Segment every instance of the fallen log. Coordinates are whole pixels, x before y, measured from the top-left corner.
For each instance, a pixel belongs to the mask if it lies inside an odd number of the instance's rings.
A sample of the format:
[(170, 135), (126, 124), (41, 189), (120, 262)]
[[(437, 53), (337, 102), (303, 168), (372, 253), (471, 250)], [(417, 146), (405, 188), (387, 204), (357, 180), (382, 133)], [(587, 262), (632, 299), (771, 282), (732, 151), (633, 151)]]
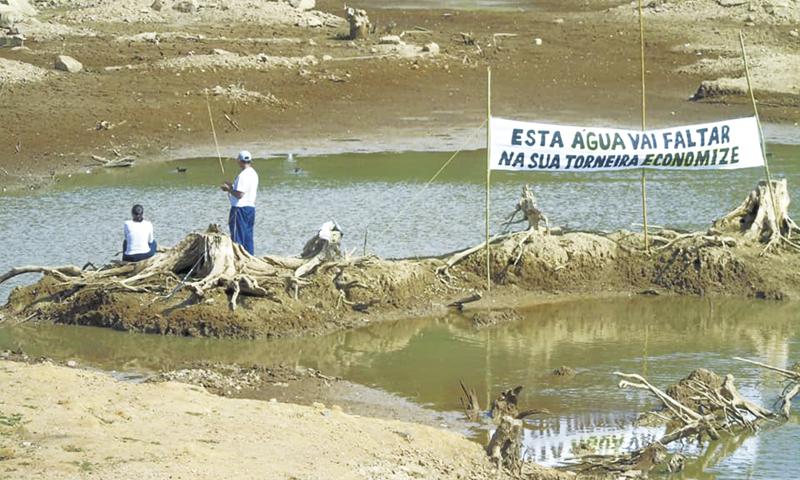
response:
[(91, 158), (95, 161), (99, 163), (105, 168), (117, 168), (132, 167), (135, 163), (136, 159), (130, 156), (121, 158), (120, 159), (110, 160), (100, 156), (96, 155), (92, 155)]
[(470, 303), (478, 301), (482, 299), (482, 294), (476, 292), (468, 296), (454, 301), (447, 305), (449, 307), (455, 308), (462, 312), (464, 305)]

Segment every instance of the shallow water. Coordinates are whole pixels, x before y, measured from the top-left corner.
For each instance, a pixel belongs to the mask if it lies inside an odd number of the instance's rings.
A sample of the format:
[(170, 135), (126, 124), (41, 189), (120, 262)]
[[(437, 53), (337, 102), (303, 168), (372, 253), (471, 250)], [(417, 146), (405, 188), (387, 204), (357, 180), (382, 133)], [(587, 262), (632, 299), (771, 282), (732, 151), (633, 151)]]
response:
[[(467, 317), (453, 316), (376, 324), (358, 330), (302, 340), (254, 341), (195, 339), (138, 335), (86, 327), (47, 326), (0, 329), (0, 348), (20, 348), (32, 355), (46, 355), (59, 359), (72, 359), (102, 368), (133, 372), (159, 368), (172, 368), (194, 360), (247, 363), (297, 362), (358, 383), (374, 386), (438, 411), (458, 411), (459, 379), (476, 389), (482, 402), (508, 386), (523, 385), (522, 406), (548, 408), (553, 413), (527, 422), (525, 440), (529, 456), (545, 464), (557, 464), (570, 459), (572, 446), (581, 440), (607, 451), (629, 448), (659, 432), (630, 425), (637, 414), (654, 404), (644, 393), (617, 389), (613, 371), (645, 374), (654, 384), (666, 387), (701, 365), (721, 373), (732, 373), (742, 394), (768, 407), (781, 387), (776, 376), (732, 359), (735, 355), (784, 366), (797, 361), (800, 348), (800, 304), (696, 298), (637, 298), (564, 302), (539, 306), (525, 311), (524, 320), (484, 330), (473, 330)], [(757, 436), (734, 438), (712, 444), (708, 453), (692, 463), (682, 478), (790, 478), (800, 465), (796, 452), (800, 433), (800, 415), (795, 414), (786, 425), (767, 429)], [(561, 365), (573, 366), (580, 373), (574, 378), (553, 377), (549, 372)], [(476, 439), (486, 435), (478, 429)]]
[[(458, 379), (464, 379), (485, 397), (513, 384), (525, 385), (523, 404), (551, 409), (554, 415), (529, 421), (526, 432), (527, 453), (542, 463), (557, 464), (570, 458), (572, 445), (581, 440), (606, 450), (625, 448), (659, 433), (631, 427), (631, 421), (651, 402), (641, 393), (616, 390), (611, 371), (644, 372), (657, 385), (671, 384), (699, 365), (736, 375), (741, 391), (767, 405), (781, 387), (773, 376), (729, 359), (736, 354), (783, 366), (798, 360), (799, 305), (746, 301), (671, 298), (597, 301), (540, 306), (527, 312), (525, 321), (478, 332), (462, 317), (407, 320), (303, 341), (252, 342), (143, 336), (90, 328), (51, 326), (0, 329), (0, 348), (21, 348), (30, 354), (76, 359), (98, 367), (128, 372), (174, 367), (196, 360), (248, 363), (296, 362), (400, 395), (413, 402), (444, 412), (458, 411)], [(483, 233), (484, 153), (475, 151), (461, 153), (434, 183), (426, 186), (427, 181), (451, 155), (447, 153), (366, 153), (256, 160), (261, 182), (256, 230), (256, 253), (295, 254), (321, 223), (334, 217), (345, 230), (345, 248), (361, 251), (367, 231), (369, 251), (388, 257), (438, 254), (481, 242)], [(216, 186), (221, 177), (216, 159), (193, 159), (113, 171), (100, 170), (61, 179), (54, 189), (30, 195), (0, 195), (0, 271), (22, 264), (101, 263), (113, 258), (121, 244), (121, 226), (133, 203), (143, 203), (161, 245), (172, 245), (190, 231), (226, 221), (227, 201)], [(493, 174), (491, 223), (495, 232), (513, 207), (522, 185), (530, 182), (552, 224), (588, 229), (640, 228), (639, 172), (614, 172), (594, 175)], [(763, 173), (759, 169), (724, 172), (648, 172), (650, 224), (689, 229), (706, 228), (712, 219), (737, 206)], [(800, 433), (796, 414), (787, 425), (756, 436), (716, 443), (709, 454), (690, 466), (685, 478), (785, 478), (797, 470), (796, 447)], [(791, 187), (800, 184), (800, 146), (770, 145), (772, 175), (788, 178)], [(581, 373), (572, 380), (552, 377), (548, 372), (562, 364), (578, 368)], [(0, 298), (5, 298), (11, 285), (2, 285)], [(230, 161), (225, 165), (229, 176), (236, 168)], [(790, 209), (798, 219), (800, 210), (795, 202)]]
[[(485, 157), (482, 151), (461, 152), (434, 183), (425, 184), (452, 154), (445, 152), (366, 153), (256, 160), (255, 167), (261, 176), (255, 238), (256, 254), (295, 254), (323, 222), (335, 218), (345, 230), (344, 247), (361, 252), (367, 234), (369, 251), (387, 257), (435, 255), (477, 244), (483, 238)], [(217, 159), (194, 159), (115, 170), (98, 170), (61, 179), (55, 189), (27, 195), (0, 195), (0, 272), (21, 264), (106, 263), (121, 249), (122, 224), (134, 203), (144, 204), (146, 217), (154, 222), (157, 239), (161, 245), (173, 245), (191, 231), (205, 228), (210, 223), (226, 224), (229, 203), (217, 187), (222, 178)], [(611, 172), (599, 174), (518, 174), (502, 172), (493, 174), (491, 227), (496, 232), (516, 202), (522, 185), (529, 182), (552, 224), (587, 229), (641, 228), (639, 172)], [(763, 174), (760, 169), (719, 172), (648, 172), (649, 224), (689, 229), (707, 228), (711, 220), (738, 205)], [(772, 176), (789, 178), (790, 187), (800, 184), (800, 146), (770, 145)], [(226, 165), (227, 177), (233, 176), (237, 168), (231, 160)], [(0, 284), (0, 299), (5, 299), (10, 286)], [(791, 208), (797, 218), (800, 208), (796, 201)], [(178, 174), (177, 166), (189, 169)]]

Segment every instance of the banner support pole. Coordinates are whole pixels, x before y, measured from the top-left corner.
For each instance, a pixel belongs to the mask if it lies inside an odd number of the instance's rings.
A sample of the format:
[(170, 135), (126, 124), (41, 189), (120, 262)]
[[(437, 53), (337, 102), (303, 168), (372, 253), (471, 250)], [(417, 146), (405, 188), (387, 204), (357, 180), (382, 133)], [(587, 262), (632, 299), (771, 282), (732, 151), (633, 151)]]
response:
[(744, 34), (740, 29), (740, 42), (747, 86), (758, 128), (763, 162), (765, 174), (771, 199), (773, 203), (773, 207), (775, 216), (775, 222), (779, 221), (778, 215), (779, 213), (775, 198), (766, 152), (765, 140), (755, 97), (752, 85), (749, 68), (749, 64), (745, 46)]
[[(646, 87), (645, 52), (644, 28), (643, 7), (643, 0), (638, 0), (638, 7), (640, 34), (641, 81), (641, 126), (642, 132), (646, 131)], [(642, 209), (645, 252), (649, 253), (649, 239), (647, 210), (646, 181), (646, 171), (643, 167), (641, 170), (641, 187)]]
[(486, 286), (487, 292), (491, 291), (490, 250), (490, 193), (491, 171), (491, 67), (487, 66), (487, 111), (486, 134), (486, 147), (487, 151), (486, 168), (485, 208), (485, 249), (486, 259)]

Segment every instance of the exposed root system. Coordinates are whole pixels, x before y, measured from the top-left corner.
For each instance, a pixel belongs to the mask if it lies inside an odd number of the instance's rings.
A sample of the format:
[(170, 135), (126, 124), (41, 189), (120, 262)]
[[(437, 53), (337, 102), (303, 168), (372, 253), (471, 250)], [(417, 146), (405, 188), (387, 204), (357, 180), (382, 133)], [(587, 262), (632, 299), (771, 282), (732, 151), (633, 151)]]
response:
[(740, 206), (725, 216), (715, 221), (712, 228), (721, 232), (739, 233), (745, 241), (756, 241), (766, 244), (765, 252), (782, 243), (800, 249), (799, 245), (791, 240), (791, 234), (800, 232), (800, 229), (788, 214), (790, 199), (786, 178), (772, 182), (771, 185), (764, 181), (759, 182), (757, 186), (745, 199)]
[(668, 448), (672, 443), (695, 440), (700, 444), (707, 440), (718, 440), (722, 434), (734, 434), (740, 432), (756, 432), (762, 423), (776, 417), (775, 413), (759, 406), (741, 395), (735, 385), (732, 374), (721, 377), (708, 370), (699, 369), (665, 391), (653, 385), (641, 375), (614, 372), (620, 379), (619, 388), (630, 388), (647, 391), (661, 402), (663, 410), (655, 413), (667, 422), (667, 431), (654, 442), (632, 452), (616, 455), (582, 457), (582, 462), (571, 468), (575, 471), (596, 474), (610, 473), (645, 476), (648, 472), (659, 468), (668, 472), (675, 472), (682, 468), (685, 460), (682, 454), (669, 452)]
[[(792, 273), (800, 268), (792, 237), (797, 228), (786, 212), (789, 202), (785, 180), (772, 185), (778, 202), (772, 205), (766, 184), (761, 183), (738, 208), (717, 222), (709, 232), (685, 233), (663, 230), (652, 235), (656, 248), (646, 254), (641, 233), (620, 231), (608, 234), (551, 228), (527, 185), (505, 225), (509, 227), (520, 214), (529, 227), (522, 231), (501, 233), (491, 239), (490, 262), (487, 266), (483, 244), (440, 257), (386, 261), (374, 256), (352, 257), (341, 254), (340, 236), (310, 239), (300, 257), (251, 256), (214, 225), (202, 233), (192, 233), (175, 246), (139, 264), (117, 262), (98, 268), (30, 266), (15, 268), (0, 277), (0, 283), (25, 273), (41, 273), (43, 278), (31, 286), (14, 289), (2, 313), (3, 321), (45, 321), (103, 326), (127, 330), (184, 335), (253, 337), (318, 334), (363, 324), (367, 313), (373, 318), (395, 318), (406, 314), (444, 311), (447, 305), (478, 310), (469, 314), (479, 327), (513, 319), (513, 312), (482, 312), (484, 305), (467, 305), (482, 298), (475, 292), (484, 288), (487, 267), (501, 294), (503, 286), (540, 294), (568, 292), (594, 295), (605, 292), (671, 292), (681, 294), (722, 294), (778, 299), (800, 294), (800, 280)], [(761, 256), (767, 247), (772, 254)]]

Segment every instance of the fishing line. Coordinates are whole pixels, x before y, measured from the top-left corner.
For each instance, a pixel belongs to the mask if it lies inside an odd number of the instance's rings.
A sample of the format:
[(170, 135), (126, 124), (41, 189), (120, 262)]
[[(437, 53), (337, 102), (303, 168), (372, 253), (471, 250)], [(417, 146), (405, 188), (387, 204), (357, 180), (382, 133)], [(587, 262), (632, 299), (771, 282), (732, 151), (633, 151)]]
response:
[[(467, 147), (468, 142), (472, 140), (481, 130), (487, 123), (485, 119), (482, 124), (473, 131), (465, 140), (461, 145), (458, 150), (453, 153), (419, 191), (416, 195), (411, 198), (399, 212), (387, 225), (379, 234), (380, 237), (390, 230), (395, 222), (409, 211), (412, 206), (414, 206), (421, 196), (426, 190), (439, 176), (456, 157), (460, 153)], [(366, 237), (365, 242), (364, 250), (366, 253)]]

